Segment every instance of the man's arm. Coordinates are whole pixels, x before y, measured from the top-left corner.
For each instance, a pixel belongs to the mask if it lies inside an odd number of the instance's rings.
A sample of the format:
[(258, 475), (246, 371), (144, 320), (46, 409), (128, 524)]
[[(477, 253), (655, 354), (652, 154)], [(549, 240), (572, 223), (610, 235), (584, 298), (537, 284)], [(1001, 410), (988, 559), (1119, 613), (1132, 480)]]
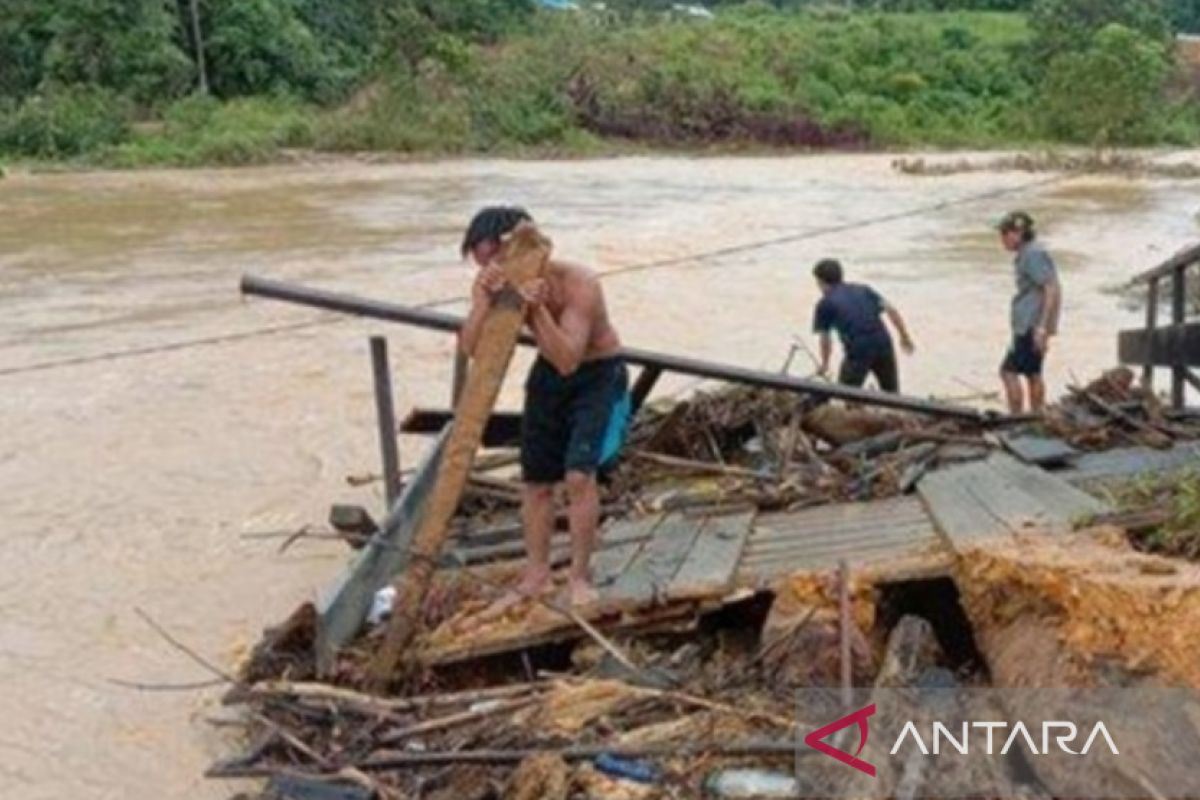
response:
[(1034, 330), (1034, 342), (1039, 352), (1046, 352), (1048, 348), (1049, 337), (1057, 333), (1057, 322), (1062, 294), (1060, 285), (1055, 278), (1042, 285), (1043, 298), (1041, 315)]
[(468, 356), (473, 356), (482, 328), (484, 319), (491, 307), (493, 294), (501, 289), (505, 282), (503, 271), (497, 266), (489, 265), (480, 269), (472, 286), (472, 304), (469, 312), (459, 333), (458, 341), (460, 350)]
[(827, 329), (826, 331), (819, 332), (819, 346), (820, 364), (818, 370), (818, 375), (827, 376), (829, 373), (829, 364), (832, 353), (832, 338), (830, 333)]
[(1033, 331), (1034, 345), (1039, 352), (1045, 353), (1048, 349), (1049, 337), (1057, 333), (1057, 324), (1062, 294), (1056, 268), (1048, 253), (1039, 249), (1032, 253), (1024, 266), (1026, 273), (1040, 289), (1042, 293), (1041, 313)]
[(903, 318), (897, 309), (892, 305), (885, 301), (883, 304), (883, 311), (887, 318), (895, 329), (900, 339), (901, 346), (905, 353), (910, 354), (914, 352), (915, 348)]
[(594, 289), (587, 291), (582, 298), (572, 298), (557, 321), (543, 302), (544, 289), (543, 285), (526, 288), (523, 293), (530, 304), (530, 323), (540, 352), (556, 369), (562, 376), (569, 376), (577, 370), (585, 356), (598, 300), (598, 291)]

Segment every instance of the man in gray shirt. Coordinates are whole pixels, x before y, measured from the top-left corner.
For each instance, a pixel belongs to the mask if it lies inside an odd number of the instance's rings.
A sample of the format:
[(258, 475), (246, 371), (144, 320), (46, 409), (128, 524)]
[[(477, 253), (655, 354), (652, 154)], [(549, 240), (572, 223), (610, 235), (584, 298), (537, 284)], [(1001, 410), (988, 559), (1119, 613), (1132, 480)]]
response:
[(1041, 413), (1045, 402), (1045, 388), (1042, 376), (1043, 364), (1050, 338), (1057, 334), (1062, 294), (1056, 267), (1050, 256), (1036, 239), (1034, 220), (1026, 212), (1016, 211), (1006, 215), (999, 224), (1000, 237), (1005, 250), (1015, 253), (1014, 266), (1016, 293), (1012, 300), (1011, 317), (1012, 342), (1001, 366), (1001, 373), (1010, 413), (1017, 414), (1024, 412), (1024, 391), (1022, 377), (1028, 385), (1029, 407), (1034, 413)]

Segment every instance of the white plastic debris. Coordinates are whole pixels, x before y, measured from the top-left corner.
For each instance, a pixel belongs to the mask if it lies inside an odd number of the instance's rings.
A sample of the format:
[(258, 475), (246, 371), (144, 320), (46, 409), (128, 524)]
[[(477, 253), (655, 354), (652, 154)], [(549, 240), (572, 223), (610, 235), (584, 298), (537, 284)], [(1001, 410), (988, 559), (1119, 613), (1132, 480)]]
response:
[(389, 585), (377, 591), (374, 596), (367, 617), (368, 624), (377, 625), (390, 615), (394, 606), (396, 595), (395, 587)]

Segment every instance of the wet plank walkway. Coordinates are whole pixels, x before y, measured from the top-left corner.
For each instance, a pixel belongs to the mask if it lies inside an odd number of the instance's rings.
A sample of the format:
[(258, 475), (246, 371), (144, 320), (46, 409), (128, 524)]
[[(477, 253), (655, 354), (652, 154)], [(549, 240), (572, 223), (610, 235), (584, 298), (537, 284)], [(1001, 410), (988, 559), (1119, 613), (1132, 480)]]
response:
[(947, 544), (955, 549), (989, 539), (1032, 533), (1052, 534), (1069, 532), (1078, 522), (1109, 510), (1108, 505), (1050, 472), (1020, 462), (1005, 453), (994, 453), (985, 460), (970, 462), (934, 472), (924, 477), (918, 485), (918, 492)]

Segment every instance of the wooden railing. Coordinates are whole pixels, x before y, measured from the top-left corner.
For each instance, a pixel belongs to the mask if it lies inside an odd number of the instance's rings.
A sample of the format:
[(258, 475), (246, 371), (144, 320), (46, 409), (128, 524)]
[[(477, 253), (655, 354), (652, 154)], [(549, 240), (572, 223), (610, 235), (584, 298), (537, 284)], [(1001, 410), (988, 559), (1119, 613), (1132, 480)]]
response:
[[(1176, 409), (1185, 405), (1185, 388), (1188, 384), (1200, 391), (1200, 379), (1190, 368), (1200, 366), (1200, 323), (1187, 323), (1187, 275), (1190, 268), (1200, 263), (1200, 244), (1179, 253), (1164, 263), (1133, 278), (1130, 284), (1146, 286), (1146, 323), (1143, 329), (1122, 331), (1119, 335), (1119, 358), (1123, 364), (1143, 366), (1143, 385), (1152, 389), (1155, 367), (1169, 368), (1172, 373), (1171, 402)], [(1158, 311), (1162, 283), (1170, 280), (1171, 321), (1169, 326), (1159, 326)]]

